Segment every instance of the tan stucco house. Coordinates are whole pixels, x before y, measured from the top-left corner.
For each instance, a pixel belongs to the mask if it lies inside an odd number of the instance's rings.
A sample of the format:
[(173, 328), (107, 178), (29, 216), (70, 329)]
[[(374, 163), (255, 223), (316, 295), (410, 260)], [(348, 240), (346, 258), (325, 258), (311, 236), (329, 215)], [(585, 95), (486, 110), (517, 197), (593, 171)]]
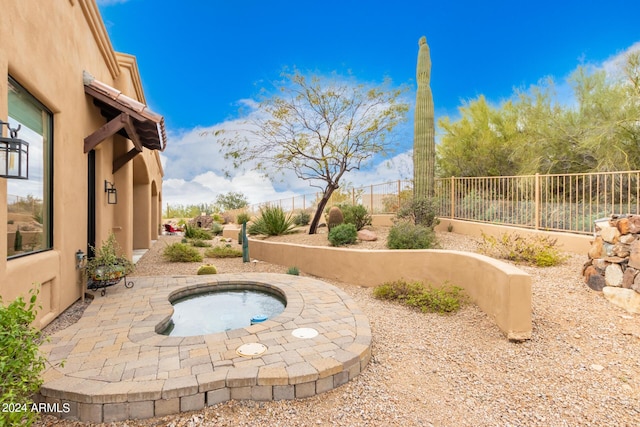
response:
[[(159, 153), (166, 145), (164, 119), (147, 108), (135, 57), (114, 51), (94, 0), (66, 0), (44, 1), (5, 0), (2, 4), (2, 24), (0, 28), (0, 96), (0, 118), (3, 138), (12, 137), (10, 129), (19, 129), (16, 138), (28, 143), (28, 179), (11, 177), (7, 169), (17, 167), (13, 159), (0, 165), (0, 236), (0, 293), (5, 303), (27, 293), (36, 284), (40, 285), (39, 303), (41, 307), (35, 326), (42, 328), (83, 295), (85, 283), (78, 265), (77, 251), (91, 255), (91, 246), (102, 243), (112, 231), (127, 257), (131, 258), (134, 250), (148, 248), (160, 232), (163, 169)], [(6, 156), (0, 149), (0, 164)]]

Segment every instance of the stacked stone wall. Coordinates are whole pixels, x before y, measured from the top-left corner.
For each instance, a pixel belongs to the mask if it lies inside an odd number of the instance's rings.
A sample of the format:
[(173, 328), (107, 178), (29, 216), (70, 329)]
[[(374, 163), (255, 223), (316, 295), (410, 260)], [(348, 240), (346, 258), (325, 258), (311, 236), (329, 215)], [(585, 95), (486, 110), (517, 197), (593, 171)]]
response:
[(605, 297), (613, 303), (633, 313), (640, 313), (640, 215), (613, 215), (608, 219), (596, 221), (595, 230), (595, 236), (588, 253), (589, 260), (585, 264), (583, 268), (583, 274), (586, 284), (592, 289), (603, 293)]

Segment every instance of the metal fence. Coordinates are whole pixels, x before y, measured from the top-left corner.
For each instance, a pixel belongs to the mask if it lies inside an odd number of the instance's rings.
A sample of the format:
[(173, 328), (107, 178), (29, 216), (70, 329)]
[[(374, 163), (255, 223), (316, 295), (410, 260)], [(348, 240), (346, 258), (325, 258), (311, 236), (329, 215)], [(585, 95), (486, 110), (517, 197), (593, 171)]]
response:
[[(540, 174), (521, 176), (446, 178), (436, 180), (435, 198), (438, 217), (515, 226), (527, 228), (588, 234), (592, 233), (594, 220), (614, 214), (640, 214), (640, 171), (613, 172), (555, 175)], [(335, 191), (327, 206), (343, 202), (363, 205), (374, 214), (395, 213), (401, 204), (412, 197), (412, 180), (400, 180), (391, 182)], [(262, 206), (279, 206), (288, 213), (302, 210), (315, 211), (322, 194), (316, 193), (251, 205), (242, 211), (258, 216)]]

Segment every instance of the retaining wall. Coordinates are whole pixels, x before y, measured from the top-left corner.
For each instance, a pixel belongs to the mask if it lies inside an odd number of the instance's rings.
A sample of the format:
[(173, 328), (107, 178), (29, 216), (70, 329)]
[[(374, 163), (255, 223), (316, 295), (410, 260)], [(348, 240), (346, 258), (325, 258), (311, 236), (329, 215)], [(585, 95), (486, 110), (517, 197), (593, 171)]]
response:
[(529, 275), (516, 267), (480, 254), (447, 250), (363, 250), (299, 245), (255, 239), (248, 239), (251, 258), (286, 266), (296, 266), (305, 273), (320, 277), (363, 286), (374, 286), (401, 278), (411, 281), (417, 280), (439, 285), (446, 282), (463, 288), (472, 301), (493, 318), (500, 330), (511, 340), (529, 339), (531, 335), (531, 279)]

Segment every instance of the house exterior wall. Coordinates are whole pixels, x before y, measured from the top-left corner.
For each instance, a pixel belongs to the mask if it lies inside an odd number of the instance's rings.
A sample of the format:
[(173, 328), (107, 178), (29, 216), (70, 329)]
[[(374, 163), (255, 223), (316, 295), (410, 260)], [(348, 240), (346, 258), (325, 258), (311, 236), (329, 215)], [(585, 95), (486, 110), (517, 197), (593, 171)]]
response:
[[(2, 6), (3, 23), (0, 27), (0, 77), (5, 83), (0, 85), (0, 120), (6, 121), (8, 114), (8, 97), (7, 80), (10, 75), (53, 113), (53, 194), (52, 199), (53, 221), (53, 249), (8, 259), (7, 206), (7, 180), (0, 177), (0, 295), (6, 304), (19, 296), (27, 296), (34, 283), (42, 286), (39, 297), (40, 311), (35, 326), (42, 328), (83, 295), (85, 282), (76, 266), (75, 255), (77, 250), (87, 251), (88, 207), (88, 154), (84, 153), (84, 138), (105, 124), (106, 120), (84, 91), (83, 70), (91, 73), (96, 79), (114, 87), (140, 102), (145, 102), (135, 57), (114, 52), (94, 0), (66, 0), (35, 2), (19, 0), (4, 0)], [(97, 246), (113, 231), (127, 256), (131, 258), (133, 249), (149, 248), (153, 239), (157, 238), (160, 206), (151, 206), (152, 201), (161, 204), (163, 171), (158, 153), (146, 149), (114, 174), (111, 169), (114, 158), (133, 147), (132, 142), (117, 135), (105, 140), (95, 148), (96, 240)], [(114, 183), (118, 193), (118, 204), (108, 205), (104, 188), (104, 180)], [(138, 196), (145, 201), (137, 204), (134, 210), (134, 200)], [(145, 231), (134, 231), (134, 227), (140, 227)]]

